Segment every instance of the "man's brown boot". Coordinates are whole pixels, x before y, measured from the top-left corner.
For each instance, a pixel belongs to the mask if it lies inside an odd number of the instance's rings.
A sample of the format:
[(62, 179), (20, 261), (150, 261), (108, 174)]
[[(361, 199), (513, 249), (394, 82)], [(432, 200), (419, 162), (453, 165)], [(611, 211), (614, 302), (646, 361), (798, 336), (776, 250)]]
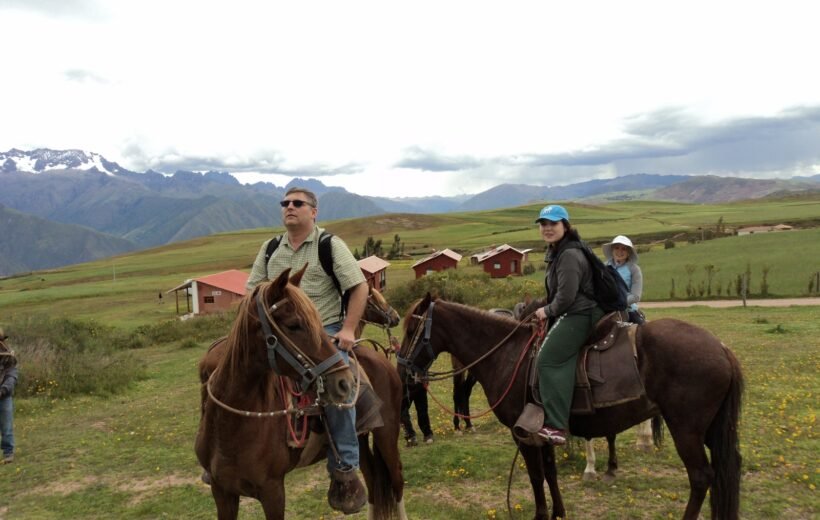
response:
[(367, 494), (365, 489), (358, 477), (355, 469), (344, 470), (336, 469), (331, 470), (331, 483), (328, 492), (328, 502), (331, 507), (346, 514), (352, 514), (361, 510), (367, 502)]

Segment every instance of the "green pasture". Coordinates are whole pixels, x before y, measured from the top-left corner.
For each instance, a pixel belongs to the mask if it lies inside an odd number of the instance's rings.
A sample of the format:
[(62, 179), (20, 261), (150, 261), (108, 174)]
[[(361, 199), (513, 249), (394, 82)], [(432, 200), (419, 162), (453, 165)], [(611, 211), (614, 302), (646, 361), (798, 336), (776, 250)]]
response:
[[(197, 348), (181, 348), (177, 343), (159, 344), (133, 351), (145, 364), (145, 375), (119, 394), (58, 399), (38, 398), (16, 399), (16, 463), (0, 466), (0, 518), (51, 519), (98, 519), (215, 518), (215, 508), (208, 488), (197, 480), (200, 473), (192, 449), (197, 426), (200, 390), (195, 368), (208, 343), (202, 340)], [(651, 309), (649, 319), (671, 316), (698, 324), (719, 336), (739, 357), (745, 374), (746, 388), (741, 427), (743, 462), (741, 517), (749, 519), (788, 518), (815, 519), (820, 505), (816, 489), (820, 476), (816, 455), (820, 448), (816, 421), (819, 355), (820, 311), (817, 307), (711, 309), (695, 307), (684, 309)], [(515, 450), (508, 433), (489, 415), (476, 420), (477, 433), (456, 436), (451, 430), (449, 414), (431, 403), (436, 443), (402, 450), (408, 515), (414, 519), (484, 519), (507, 518), (505, 492)], [(635, 450), (632, 430), (619, 436), (620, 471), (616, 483), (582, 482), (580, 475), (585, 463), (581, 444), (559, 449), (559, 476), (569, 518), (680, 518), (688, 491), (686, 475), (669, 437), (661, 449), (649, 454)], [(322, 464), (291, 473), (287, 481), (287, 519), (342, 519), (325, 505), (327, 479)], [(533, 510), (529, 485), (519, 457), (512, 478), (511, 503), (515, 520), (531, 518)], [(242, 501), (241, 518), (264, 518), (259, 504), (250, 499)], [(449, 406), (451, 385), (443, 381), (432, 385), (433, 396)], [(488, 407), (478, 386), (472, 398), (473, 412), (480, 413)], [(605, 464), (605, 443), (597, 440), (599, 471)], [(366, 335), (382, 341), (380, 330), (367, 328)], [(444, 369), (448, 362), (440, 358), (437, 368)], [(365, 520), (365, 512), (347, 518)], [(66, 300), (66, 305), (78, 307), (78, 301)], [(709, 518), (708, 505), (702, 515)]]
[[(762, 269), (767, 266), (770, 297), (797, 297), (807, 295), (810, 274), (820, 269), (820, 200), (803, 199), (704, 205), (658, 202), (624, 202), (602, 205), (567, 203), (572, 219), (585, 239), (597, 244), (623, 233), (629, 234), (642, 249), (652, 247), (640, 256), (645, 278), (644, 299), (649, 300), (670, 300), (671, 280), (675, 278), (675, 299), (686, 299), (687, 266), (694, 266), (693, 285), (705, 280), (704, 265), (716, 266), (714, 284), (720, 283), (725, 298), (727, 285), (750, 264), (752, 297), (759, 297)], [(23, 316), (37, 313), (93, 319), (112, 325), (131, 326), (175, 318), (176, 308), (173, 294), (165, 296), (165, 305), (157, 305), (157, 293), (171, 289), (186, 280), (229, 269), (249, 270), (263, 240), (281, 232), (281, 228), (250, 230), (213, 235), (102, 260), (0, 279), (0, 315)], [(410, 266), (435, 249), (450, 248), (466, 255), (458, 268), (478, 271), (479, 267), (469, 266), (469, 255), (491, 246), (507, 243), (520, 248), (533, 248), (529, 258), (534, 267), (542, 264), (543, 243), (533, 222), (541, 203), (501, 210), (435, 215), (384, 215), (326, 223), (327, 228), (345, 239), (351, 249), (361, 249), (367, 236), (382, 240), (386, 250), (398, 233), (410, 257), (391, 260), (387, 276), (388, 288), (415, 278)], [(721, 217), (726, 226), (789, 223), (801, 228), (796, 231), (724, 238), (691, 244), (679, 238), (679, 233), (699, 234), (698, 230), (713, 229)], [(674, 249), (664, 250), (661, 240), (678, 235)], [(533, 279), (543, 279), (543, 273), (536, 270)]]

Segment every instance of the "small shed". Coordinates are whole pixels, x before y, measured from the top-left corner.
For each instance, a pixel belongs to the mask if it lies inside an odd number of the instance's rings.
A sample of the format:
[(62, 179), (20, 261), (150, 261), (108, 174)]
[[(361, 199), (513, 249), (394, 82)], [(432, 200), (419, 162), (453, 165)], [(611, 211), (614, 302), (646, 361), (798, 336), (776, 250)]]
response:
[(793, 229), (793, 227), (788, 225), (782, 224), (771, 226), (755, 226), (740, 228), (737, 231), (737, 236), (772, 232), (789, 231)]
[(417, 262), (411, 266), (415, 273), (415, 278), (417, 279), (432, 272), (437, 272), (452, 268), (457, 268), (458, 262), (462, 259), (461, 255), (449, 249), (444, 249), (433, 253), (433, 254)]
[(483, 266), (484, 271), (490, 274), (491, 278), (502, 278), (511, 275), (516, 275), (520, 276), (522, 273), (522, 265), (526, 257), (526, 253), (507, 244), (503, 244), (485, 253), (478, 255), (477, 262)]
[(358, 264), (367, 281), (368, 285), (378, 291), (383, 293), (387, 287), (386, 280), (386, 270), (390, 263), (374, 255), (359, 260)]
[(175, 292), (177, 313), (180, 314), (179, 293), (184, 290), (187, 312), (194, 315), (203, 314), (208, 314), (227, 310), (245, 295), (245, 285), (250, 274), (237, 270), (226, 271), (194, 279), (189, 279), (165, 293)]

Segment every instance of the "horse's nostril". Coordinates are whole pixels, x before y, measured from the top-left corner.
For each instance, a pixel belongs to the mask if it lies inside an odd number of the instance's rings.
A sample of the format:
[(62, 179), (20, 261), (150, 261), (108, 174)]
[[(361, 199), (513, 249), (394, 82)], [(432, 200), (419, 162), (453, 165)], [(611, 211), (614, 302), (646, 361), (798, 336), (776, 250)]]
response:
[(350, 393), (351, 389), (349, 382), (345, 379), (340, 379), (339, 384), (339, 389), (342, 394), (343, 395), (347, 395)]

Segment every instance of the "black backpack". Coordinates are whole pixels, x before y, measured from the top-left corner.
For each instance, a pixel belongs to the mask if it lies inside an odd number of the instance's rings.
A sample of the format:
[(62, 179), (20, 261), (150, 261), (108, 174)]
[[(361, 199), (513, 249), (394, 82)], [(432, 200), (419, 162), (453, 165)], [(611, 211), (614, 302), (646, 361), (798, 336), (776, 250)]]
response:
[(627, 302), (629, 290), (624, 280), (613, 266), (604, 264), (585, 242), (568, 244), (568, 248), (577, 248), (582, 251), (590, 267), (593, 284), (593, 295), (588, 295), (594, 299), (604, 312), (608, 313), (616, 311), (626, 311), (628, 306)]
[[(333, 270), (332, 243), (333, 234), (323, 230), (319, 238), (318, 252), (320, 263), (324, 271), (331, 279), (336, 289), (342, 297), (340, 316), (340, 320), (344, 319), (349, 300), (349, 291), (342, 292), (340, 283)], [(271, 239), (267, 244), (265, 256), (265, 266), (267, 270), (269, 260), (280, 244), (283, 237), (280, 235)]]

